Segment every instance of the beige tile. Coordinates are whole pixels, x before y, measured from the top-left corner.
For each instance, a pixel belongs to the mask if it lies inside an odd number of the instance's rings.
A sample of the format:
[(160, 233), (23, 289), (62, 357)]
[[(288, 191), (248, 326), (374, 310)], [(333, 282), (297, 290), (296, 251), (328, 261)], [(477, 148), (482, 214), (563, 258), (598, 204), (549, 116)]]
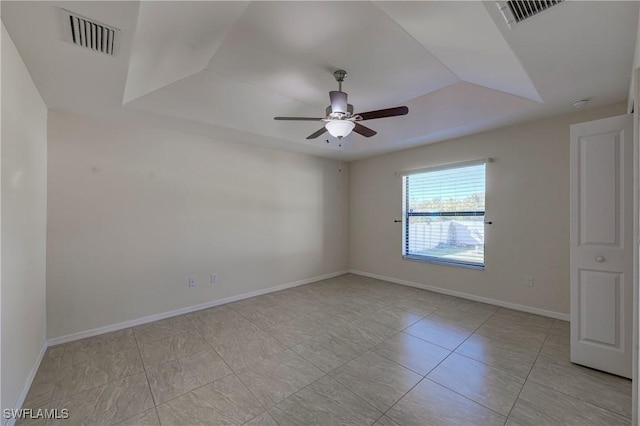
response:
[(62, 348), (57, 350), (49, 355), (49, 352), (46, 352), (39, 366), (33, 381), (33, 384), (41, 384), (54, 383), (60, 380), (60, 379), (68, 370), (70, 363), (63, 360), (64, 349), (64, 345)]
[(280, 403), (270, 410), (270, 414), (280, 426), (289, 426), (336, 425), (363, 426), (372, 424), (383, 414), (377, 410), (330, 377), (325, 376)]
[(467, 329), (474, 330), (482, 325), (493, 313), (477, 313), (467, 312), (455, 309), (447, 309), (449, 305), (446, 306), (428, 316), (430, 318)]
[(98, 355), (128, 351), (136, 348), (136, 343), (132, 329), (125, 329), (88, 338), (68, 343), (64, 352), (64, 359), (65, 363), (75, 364), (81, 362), (87, 361)]
[(524, 387), (510, 415), (511, 419), (523, 426), (554, 425), (596, 425), (609, 426), (630, 424), (630, 419), (557, 391), (535, 383), (527, 382)]
[(546, 338), (548, 330), (547, 327), (533, 324), (529, 326), (524, 325), (520, 322), (513, 322), (509, 319), (504, 319), (496, 318), (495, 314), (489, 320), (476, 330), (476, 334), (482, 335), (493, 339), (502, 341), (536, 351), (540, 349)]
[(398, 298), (400, 299), (391, 300), (388, 305), (420, 316), (425, 316), (430, 314), (440, 309), (442, 305), (419, 299), (405, 298)]
[(427, 301), (429, 301), (435, 304), (442, 306), (446, 305), (456, 299), (455, 297), (439, 293), (429, 291), (425, 290), (421, 290), (420, 292), (413, 296), (414, 297)]
[(66, 365), (60, 370), (59, 375), (54, 392), (54, 399), (59, 399), (68, 396), (73, 395), (135, 373), (143, 372), (143, 368), (137, 347), (135, 347), (126, 351), (113, 353), (99, 354), (92, 358), (82, 362), (77, 363), (72, 366)]
[(272, 307), (273, 305), (279, 298), (277, 293), (272, 293), (244, 299), (223, 305), (244, 316), (251, 313)]
[(399, 424), (405, 426), (437, 426), (446, 425), (457, 426), (461, 425), (478, 426), (503, 425), (505, 421), (504, 417), (426, 378), (415, 387), (388, 411), (386, 415)]
[(373, 352), (369, 351), (330, 373), (333, 378), (381, 411), (385, 411), (421, 380), (422, 376)]
[(66, 350), (67, 344), (63, 344), (59, 345), (53, 346), (47, 348), (43, 357), (43, 359), (50, 359), (61, 358), (63, 357)]
[(272, 417), (267, 413), (264, 413), (247, 422), (242, 425), (244, 426), (278, 426), (278, 425)]
[(342, 303), (338, 304), (328, 304), (321, 310), (310, 311), (304, 315), (297, 318), (297, 322), (307, 325), (306, 326), (315, 324), (317, 326), (325, 328), (364, 318), (359, 312), (353, 312), (350, 307), (346, 306)]
[(380, 323), (397, 330), (402, 330), (419, 321), (423, 316), (402, 310), (402, 309), (390, 307), (384, 307), (370, 316), (369, 319), (376, 322)]
[(51, 421), (50, 426), (74, 424), (79, 425), (103, 425), (116, 423), (153, 408), (153, 402), (145, 375), (142, 373), (126, 377), (72, 396), (54, 400), (53, 406), (60, 409), (65, 408), (69, 410), (69, 420), (60, 419)]
[(41, 361), (24, 402), (25, 408), (38, 408), (49, 402), (56, 384), (68, 371), (69, 362), (65, 362), (63, 358), (66, 348), (65, 344), (52, 347), (47, 349)]
[(291, 350), (286, 350), (254, 364), (238, 375), (240, 379), (260, 402), (267, 408), (277, 403), (316, 380), (323, 376), (323, 372)]
[(564, 336), (559, 334), (549, 334), (542, 347), (540, 354), (550, 358), (558, 359), (559, 361), (570, 362), (570, 341), (568, 336)]
[(194, 322), (194, 327), (205, 339), (211, 343), (215, 341), (219, 341), (238, 336), (259, 331), (260, 329), (255, 325), (238, 313), (232, 310), (228, 310), (216, 315), (202, 315), (197, 322)]
[(499, 308), (497, 306), (465, 299), (458, 298), (444, 306), (441, 310), (463, 312), (482, 316), (487, 318), (497, 311)]
[(160, 426), (160, 422), (155, 408), (144, 412), (129, 418), (117, 424), (117, 426)]
[(241, 313), (244, 317), (258, 327), (263, 329), (295, 319), (295, 316), (288, 313), (277, 307), (272, 307), (258, 311)]
[(327, 337), (293, 346), (292, 350), (300, 355), (304, 358), (312, 363), (321, 370), (326, 373), (330, 372), (349, 361), (366, 352), (367, 348), (340, 336), (329, 336)]
[(186, 316), (177, 316), (134, 327), (133, 331), (138, 344), (143, 344), (162, 339), (176, 335), (185, 333), (192, 330), (194, 328)]
[(505, 308), (501, 308), (496, 311), (493, 317), (500, 320), (505, 320), (510, 323), (525, 326), (531, 328), (535, 327), (543, 329), (545, 331), (549, 331), (555, 320), (547, 317), (509, 309)]
[(369, 348), (380, 343), (399, 332), (395, 329), (387, 326), (370, 320), (364, 320), (360, 321), (356, 321), (331, 330), (333, 335), (347, 339), (359, 345)]
[(383, 287), (376, 290), (367, 293), (365, 290), (365, 295), (370, 298), (382, 303), (383, 307), (393, 307), (393, 302), (402, 300), (404, 298), (397, 294), (394, 287)]
[(563, 336), (569, 339), (570, 335), (570, 322), (566, 321), (558, 320), (554, 320), (553, 324), (549, 331), (550, 336), (551, 335)]
[(450, 351), (405, 333), (399, 333), (371, 349), (375, 352), (393, 361), (422, 375), (426, 375), (439, 363), (450, 354)]
[(632, 402), (631, 395), (631, 380), (626, 379), (557, 359), (539, 356), (529, 376), (529, 380), (593, 404), (623, 416), (631, 417)]
[(431, 380), (505, 416), (509, 413), (524, 383), (524, 379), (513, 376), (504, 371), (454, 353), (446, 359), (427, 376)]
[(451, 302), (456, 298), (452, 296), (447, 295), (426, 290), (415, 288), (405, 288), (404, 291), (408, 298), (423, 300), (441, 306), (443, 306)]
[(280, 342), (290, 347), (300, 344), (307, 343), (330, 336), (321, 322), (310, 320), (306, 318), (301, 318), (264, 329), (266, 333), (275, 338)]
[(52, 399), (56, 384), (54, 381), (48, 382), (32, 383), (23, 403), (22, 408), (29, 408), (34, 409), (48, 406)]
[(495, 325), (507, 326), (516, 330), (528, 330), (540, 334), (547, 335), (553, 322), (553, 320), (549, 318), (540, 317), (536, 315), (522, 313), (515, 311), (506, 311), (499, 310), (490, 317), (484, 325), (490, 326)]
[(220, 305), (214, 307), (201, 310), (190, 313), (185, 315), (185, 319), (190, 323), (195, 325), (195, 324), (203, 322), (218, 322), (222, 321), (231, 316), (236, 317), (240, 316), (236, 311), (230, 308), (229, 305)]
[(330, 299), (335, 297), (340, 298), (341, 295), (327, 287), (322, 287), (322, 284), (315, 285), (315, 284), (287, 290), (277, 294), (278, 302), (284, 302), (292, 306), (301, 305), (306, 308), (318, 306), (325, 303)]
[(158, 406), (158, 412), (162, 425), (241, 425), (253, 419), (263, 411), (262, 407), (235, 375), (230, 375)]
[(385, 415), (383, 415), (379, 420), (375, 422), (373, 426), (399, 426), (398, 424)]
[(533, 349), (529, 349), (499, 340), (495, 340), (478, 334), (474, 334), (461, 345), (457, 348), (455, 352), (483, 363), (506, 371), (518, 377), (525, 379), (529, 373), (538, 355), (538, 351)]
[[(72, 424), (158, 425), (160, 418), (149, 401), (152, 389), (163, 414), (163, 424), (239, 424), (272, 426), (312, 424), (393, 426), (409, 424), (505, 424), (512, 426), (536, 424), (628, 424), (631, 393), (629, 381), (568, 363), (570, 323), (360, 276), (348, 274), (318, 282), (54, 347), (47, 350), (25, 400), (27, 408), (55, 408), (68, 401), (74, 411)], [(481, 403), (505, 413), (518, 385), (525, 379), (539, 350), (538, 362), (508, 420)], [(400, 390), (425, 374), (450, 388), (425, 378), (403, 395)], [(251, 387), (255, 395), (236, 376), (221, 355)], [(146, 383), (140, 355), (144, 358), (151, 385)], [(333, 374), (353, 389), (348, 388), (322, 373)], [(18, 424), (45, 425), (45, 420)], [(141, 380), (138, 388), (131, 381), (138, 376)], [(385, 409), (395, 402), (385, 414), (374, 407)], [(272, 408), (268, 413), (260, 401)]]
[(217, 352), (233, 370), (238, 371), (251, 365), (257, 362), (262, 361), (269, 357), (287, 349), (274, 338), (262, 331), (258, 331), (245, 335), (241, 335), (228, 338), (224, 340), (210, 342)]
[(317, 326), (319, 325), (324, 328), (330, 328), (345, 325), (357, 321), (368, 320), (370, 315), (375, 312), (375, 308), (367, 307), (367, 305), (342, 303), (337, 305), (330, 305), (321, 311), (313, 312), (306, 316), (304, 322), (306, 324), (313, 324)]
[(428, 316), (406, 329), (405, 332), (413, 336), (427, 341), (450, 350), (453, 350), (468, 338), (473, 332), (474, 328), (465, 328), (451, 324), (445, 320), (435, 319)]
[(202, 352), (152, 367), (147, 368), (147, 373), (156, 404), (169, 400), (232, 373), (224, 362), (213, 350)]
[[(371, 298), (370, 295), (360, 295), (362, 296), (350, 298), (336, 305), (337, 308), (341, 308), (344, 312), (351, 313), (356, 313), (360, 315), (360, 318), (353, 318), (356, 319), (362, 319), (368, 317), (368, 316), (384, 309), (385, 305), (382, 301), (376, 298)], [(348, 320), (351, 318), (344, 318)]]
[[(327, 304), (323, 302), (319, 301), (314, 301), (310, 302), (304, 301), (298, 301), (284, 302), (283, 300), (279, 300), (275, 305), (279, 312), (290, 316), (295, 319), (301, 317), (303, 317), (313, 312), (322, 312), (326, 308)], [(260, 327), (263, 329), (266, 327)]]
[(140, 344), (140, 352), (144, 363), (146, 367), (152, 366), (180, 358), (199, 352), (212, 349), (206, 341), (198, 332), (192, 331), (186, 333), (151, 342), (150, 343)]

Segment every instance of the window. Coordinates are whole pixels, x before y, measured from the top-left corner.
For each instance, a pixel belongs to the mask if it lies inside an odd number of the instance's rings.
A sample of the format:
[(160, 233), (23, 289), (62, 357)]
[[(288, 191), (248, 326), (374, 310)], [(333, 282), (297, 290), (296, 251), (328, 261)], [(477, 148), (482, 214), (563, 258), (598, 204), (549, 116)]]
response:
[(403, 258), (407, 259), (479, 268), (484, 268), (485, 186), (485, 164), (488, 160), (403, 173)]

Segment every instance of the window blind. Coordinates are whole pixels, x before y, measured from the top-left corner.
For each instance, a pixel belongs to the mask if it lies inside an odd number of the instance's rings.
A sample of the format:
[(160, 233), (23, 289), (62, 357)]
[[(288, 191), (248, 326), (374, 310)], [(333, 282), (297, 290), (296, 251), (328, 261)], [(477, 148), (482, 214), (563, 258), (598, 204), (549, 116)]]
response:
[(480, 267), (484, 267), (485, 190), (486, 186), (485, 169), (486, 165), (484, 161), (436, 168), (423, 172), (412, 172), (403, 176), (403, 256), (407, 259)]

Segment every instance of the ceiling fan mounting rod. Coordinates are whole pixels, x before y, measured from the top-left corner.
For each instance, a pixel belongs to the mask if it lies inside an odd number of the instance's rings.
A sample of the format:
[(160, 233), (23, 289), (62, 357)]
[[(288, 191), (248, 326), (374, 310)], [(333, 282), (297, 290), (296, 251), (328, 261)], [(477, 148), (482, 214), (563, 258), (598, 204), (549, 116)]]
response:
[(345, 70), (336, 70), (334, 73), (334, 77), (338, 83), (339, 85), (339, 91), (342, 92), (342, 83), (346, 77), (347, 73)]

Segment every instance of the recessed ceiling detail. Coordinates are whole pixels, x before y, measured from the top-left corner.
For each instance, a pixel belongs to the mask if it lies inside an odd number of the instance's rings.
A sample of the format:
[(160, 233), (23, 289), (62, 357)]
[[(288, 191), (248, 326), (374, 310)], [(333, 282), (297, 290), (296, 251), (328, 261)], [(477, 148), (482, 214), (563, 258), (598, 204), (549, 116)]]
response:
[[(335, 85), (332, 73), (337, 69), (349, 70), (349, 88), (351, 103), (363, 110), (379, 109), (392, 104), (404, 104), (407, 100), (443, 88), (461, 80), (435, 56), (421, 45), (371, 2), (316, 1), (270, 2), (257, 1), (250, 4), (208, 64), (207, 69), (277, 95), (293, 99), (324, 110), (326, 103), (326, 88)], [(272, 115), (286, 115), (275, 111)]]
[(144, 1), (139, 4), (138, 20), (132, 49), (123, 104), (203, 70), (221, 45), (236, 22), (243, 14), (249, 3), (240, 1), (201, 1), (191, 2), (169, 1)]
[(376, 2), (383, 11), (426, 49), (434, 55), (463, 81), (472, 83), (539, 102), (543, 100), (514, 52), (497, 27), (482, 2), (428, 2)]
[[(626, 100), (636, 41), (639, 1), (565, 1), (509, 28), (494, 1), (294, 1), (74, 1), (1, 1), (1, 18), (48, 107), (122, 122), (136, 121), (150, 126), (252, 144), (349, 160), (425, 144), (503, 126), (575, 111), (570, 103), (589, 95), (588, 109)], [(334, 70), (347, 69), (349, 101), (357, 111), (373, 111), (404, 104), (411, 112), (399, 119), (375, 121), (376, 135), (367, 138), (353, 132), (339, 140), (327, 134), (309, 141), (305, 138), (318, 128), (272, 120), (274, 116), (326, 117), (327, 88), (335, 87)], [(71, 9), (77, 15), (121, 30), (118, 56), (93, 55), (66, 42), (60, 36), (59, 8)]]

